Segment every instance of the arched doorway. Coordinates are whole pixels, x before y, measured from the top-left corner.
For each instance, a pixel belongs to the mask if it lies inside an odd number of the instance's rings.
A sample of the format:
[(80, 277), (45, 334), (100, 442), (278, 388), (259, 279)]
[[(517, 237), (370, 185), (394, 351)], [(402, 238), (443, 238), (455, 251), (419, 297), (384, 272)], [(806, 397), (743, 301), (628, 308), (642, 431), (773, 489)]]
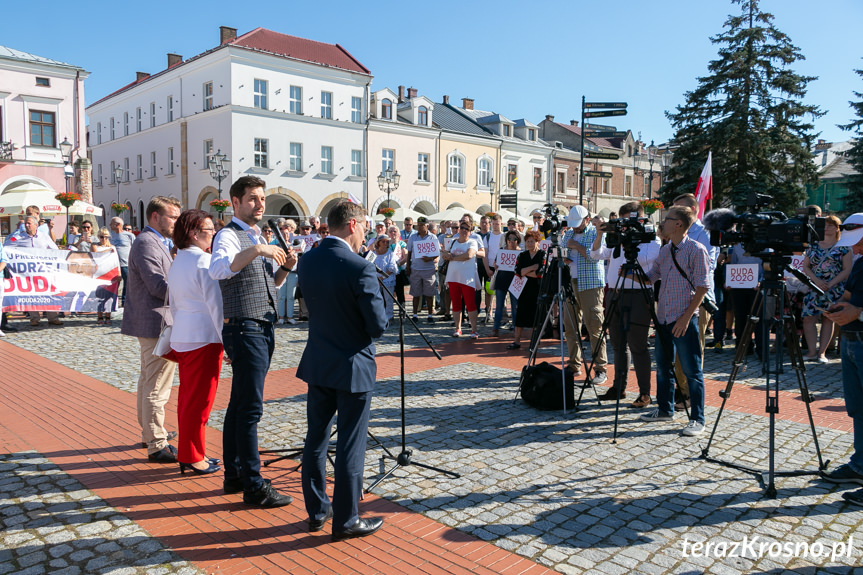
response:
[(417, 211), (426, 215), (430, 215), (437, 212), (435, 205), (429, 201), (424, 200), (416, 203), (412, 208)]
[(311, 212), (303, 200), (293, 191), (283, 187), (278, 187), (273, 189), (267, 190), (267, 195), (265, 209), (265, 218), (274, 217), (281, 217), (297, 219), (301, 219), (311, 214)]

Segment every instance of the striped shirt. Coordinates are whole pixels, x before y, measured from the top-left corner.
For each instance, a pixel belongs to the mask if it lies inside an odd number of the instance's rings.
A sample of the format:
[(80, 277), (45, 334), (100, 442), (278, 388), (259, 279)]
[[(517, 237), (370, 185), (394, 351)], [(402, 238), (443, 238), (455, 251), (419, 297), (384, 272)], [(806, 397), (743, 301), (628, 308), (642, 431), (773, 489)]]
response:
[[(657, 318), (661, 324), (671, 324), (677, 321), (684, 313), (692, 301), (695, 292), (692, 286), (710, 288), (709, 274), (710, 267), (708, 253), (704, 246), (685, 235), (683, 239), (676, 247), (671, 243), (662, 246), (657, 261), (648, 274), (649, 279), (653, 282), (658, 280), (662, 281), (658, 299)], [(675, 257), (680, 267), (686, 274), (689, 281), (680, 274), (672, 258), (671, 249), (675, 249)]]
[(588, 257), (584, 257), (575, 249), (569, 249), (569, 258), (573, 261), (577, 271), (577, 288), (579, 292), (592, 289), (605, 287), (605, 268), (603, 260), (589, 258), (591, 248), (597, 234), (595, 226), (589, 224), (585, 229), (580, 238), (576, 238), (573, 229), (568, 229), (564, 236), (563, 246), (567, 245), (569, 240), (572, 239), (585, 248)]

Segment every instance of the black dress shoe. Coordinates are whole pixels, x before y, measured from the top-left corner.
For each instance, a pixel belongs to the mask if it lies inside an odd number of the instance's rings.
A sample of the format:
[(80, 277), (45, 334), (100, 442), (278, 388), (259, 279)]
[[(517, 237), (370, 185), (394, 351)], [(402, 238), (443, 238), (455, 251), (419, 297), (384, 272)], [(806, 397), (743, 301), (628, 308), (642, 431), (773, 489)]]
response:
[[(166, 440), (169, 441), (173, 440), (178, 436), (177, 431), (169, 431), (167, 434)], [(147, 443), (142, 441), (141, 446), (143, 448), (147, 448)]]
[[(617, 388), (613, 387), (604, 393), (598, 396), (600, 400), (609, 400), (616, 401), (618, 398), (618, 393)], [(625, 391), (619, 394), (619, 399), (624, 399), (626, 395)]]
[(333, 515), (332, 507), (330, 507), (323, 518), (319, 520), (312, 519), (310, 518), (308, 522), (310, 532), (318, 532), (322, 530), (327, 521), (331, 519)]
[(269, 483), (264, 483), (258, 490), (250, 492), (245, 490), (243, 500), (245, 504), (261, 508), (272, 508), (286, 506), (293, 502), (292, 496), (285, 495), (280, 493)]
[(375, 532), (381, 528), (383, 524), (383, 519), (379, 518), (361, 519), (348, 528), (341, 531), (333, 531), (332, 536), (332, 541), (339, 541), (347, 539), (361, 537), (369, 535)]
[(3, 325), (5, 326), (0, 327), (0, 331), (6, 331), (11, 333), (16, 332), (18, 332), (18, 329), (14, 327), (7, 325)]
[(177, 463), (177, 451), (175, 447), (169, 444), (166, 447), (159, 451), (148, 455), (149, 461), (159, 463)]
[(223, 489), (225, 494), (227, 495), (239, 493), (244, 490), (244, 486), (242, 480), (239, 478), (233, 478), (231, 479), (225, 479), (223, 482)]
[(185, 475), (186, 470), (189, 469), (195, 474), (200, 475), (204, 475), (214, 473), (222, 469), (221, 467), (208, 461), (208, 467), (204, 469), (199, 469), (195, 467), (190, 463), (179, 463), (180, 471), (182, 475)]

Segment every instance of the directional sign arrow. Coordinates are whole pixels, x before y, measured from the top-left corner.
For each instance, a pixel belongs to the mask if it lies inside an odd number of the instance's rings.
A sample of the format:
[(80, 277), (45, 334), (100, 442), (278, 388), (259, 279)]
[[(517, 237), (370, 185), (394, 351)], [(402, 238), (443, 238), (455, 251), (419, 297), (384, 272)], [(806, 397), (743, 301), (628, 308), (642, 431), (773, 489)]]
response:
[(624, 131), (607, 131), (589, 130), (585, 130), (584, 134), (586, 138), (587, 137), (608, 138), (625, 138), (628, 132)]
[(620, 109), (616, 110), (609, 110), (589, 112), (584, 112), (584, 118), (592, 118), (614, 116), (621, 116), (626, 115), (627, 111), (626, 109)]
[(585, 170), (584, 173), (585, 177), (613, 178), (613, 174), (610, 172), (597, 171)]
[(610, 153), (596, 152), (584, 151), (584, 157), (590, 159), (603, 159), (616, 160), (620, 157), (618, 154)]
[(629, 105), (625, 102), (584, 102), (584, 108), (601, 108), (624, 109)]
[(612, 126), (597, 124), (586, 123), (582, 126), (586, 130), (597, 130), (616, 131), (617, 129), (616, 127)]

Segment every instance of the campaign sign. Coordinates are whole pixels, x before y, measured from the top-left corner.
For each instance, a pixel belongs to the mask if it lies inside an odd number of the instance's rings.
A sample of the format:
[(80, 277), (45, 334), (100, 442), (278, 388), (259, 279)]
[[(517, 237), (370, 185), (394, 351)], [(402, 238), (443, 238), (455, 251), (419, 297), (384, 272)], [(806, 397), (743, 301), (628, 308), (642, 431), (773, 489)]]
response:
[(119, 259), (115, 251), (97, 252), (75, 252), (64, 250), (48, 250), (12, 247), (5, 247), (4, 251), (9, 260), (7, 266), (13, 276), (9, 279), (0, 279), (4, 283), (2, 311), (111, 312), (116, 310), (118, 286), (120, 281)]
[(496, 269), (503, 271), (514, 271), (517, 259), (520, 253), (518, 250), (499, 250), (497, 257), (497, 262)]
[[(801, 272), (802, 272), (802, 266), (805, 255), (793, 255), (791, 258), (790, 267)], [(787, 269), (784, 273), (784, 277), (787, 279), (794, 277)]]
[(759, 264), (751, 263), (753, 264), (730, 264), (726, 266), (726, 287), (733, 288), (753, 288), (757, 286), (758, 282), (758, 270)]
[(303, 241), (304, 245), (305, 251), (307, 251), (312, 248), (313, 245), (318, 238), (313, 235), (299, 235), (294, 238), (299, 239)]
[(437, 257), (440, 255), (439, 244), (436, 238), (430, 234), (429, 234), (426, 239), (421, 240), (416, 237), (413, 240), (413, 257), (417, 258), (426, 257)]
[(552, 244), (551, 240), (546, 239), (541, 241), (540, 241), (538, 245), (538, 248), (547, 252), (552, 245)]
[(525, 287), (527, 281), (527, 278), (519, 276), (515, 276), (512, 281), (509, 288), (509, 291), (517, 300)]

